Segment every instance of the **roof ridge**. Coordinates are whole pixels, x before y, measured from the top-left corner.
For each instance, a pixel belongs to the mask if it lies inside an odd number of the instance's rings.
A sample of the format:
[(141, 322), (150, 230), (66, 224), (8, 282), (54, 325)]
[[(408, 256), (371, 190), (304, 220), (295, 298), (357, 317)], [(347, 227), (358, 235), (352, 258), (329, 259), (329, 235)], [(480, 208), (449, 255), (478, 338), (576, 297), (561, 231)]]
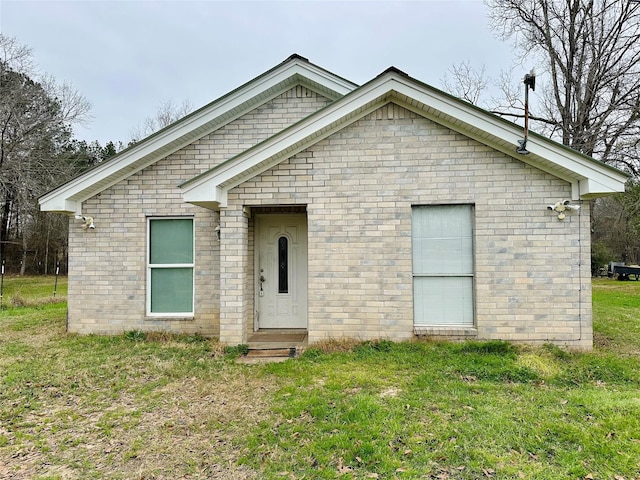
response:
[(390, 66), (385, 70), (378, 75), (378, 77), (382, 76), (388, 73), (396, 73), (401, 75), (405, 77), (411, 78), (410, 75), (405, 72), (394, 66)]
[(296, 60), (297, 59), (302, 60), (308, 63), (311, 63), (308, 58), (305, 57), (296, 53), (293, 53), (286, 59), (281, 63), (285, 63), (292, 60)]

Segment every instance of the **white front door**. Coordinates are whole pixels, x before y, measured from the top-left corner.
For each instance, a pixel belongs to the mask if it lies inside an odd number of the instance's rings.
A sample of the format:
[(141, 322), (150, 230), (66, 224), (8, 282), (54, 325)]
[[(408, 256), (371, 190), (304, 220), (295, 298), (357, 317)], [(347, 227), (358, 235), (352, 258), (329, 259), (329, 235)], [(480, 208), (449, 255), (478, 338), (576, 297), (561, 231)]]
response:
[(256, 327), (260, 329), (300, 329), (307, 328), (307, 233), (306, 214), (265, 214), (256, 216), (256, 274)]

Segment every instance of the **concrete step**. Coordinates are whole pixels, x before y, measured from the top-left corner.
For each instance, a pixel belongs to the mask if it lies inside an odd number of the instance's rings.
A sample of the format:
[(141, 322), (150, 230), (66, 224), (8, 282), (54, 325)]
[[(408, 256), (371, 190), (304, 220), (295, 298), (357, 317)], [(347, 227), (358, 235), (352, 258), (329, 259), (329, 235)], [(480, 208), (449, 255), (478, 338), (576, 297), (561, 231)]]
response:
[(249, 357), (294, 357), (296, 352), (296, 347), (288, 348), (276, 348), (254, 348), (256, 349), (249, 348), (247, 355)]
[(307, 331), (281, 329), (283, 330), (277, 330), (259, 331), (250, 335), (247, 342), (249, 349), (248, 354), (238, 359), (238, 363), (262, 363), (282, 361), (295, 357), (300, 351), (304, 349), (307, 343)]
[(236, 363), (247, 364), (257, 364), (266, 363), (283, 362), (296, 356), (296, 348), (257, 348), (252, 349), (250, 348), (247, 354), (238, 358)]
[(256, 356), (242, 356), (237, 358), (236, 363), (241, 364), (257, 364), (274, 363), (278, 363), (287, 361), (290, 357), (286, 356), (274, 357), (266, 356), (262, 357)]

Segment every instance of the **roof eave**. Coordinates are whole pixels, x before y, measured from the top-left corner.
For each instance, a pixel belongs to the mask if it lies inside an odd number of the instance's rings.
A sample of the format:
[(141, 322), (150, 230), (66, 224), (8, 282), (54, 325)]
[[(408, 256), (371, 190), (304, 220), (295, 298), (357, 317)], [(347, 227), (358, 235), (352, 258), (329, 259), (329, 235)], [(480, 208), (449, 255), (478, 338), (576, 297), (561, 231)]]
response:
[[(519, 140), (523, 139), (523, 129), (515, 124), (429, 86), (407, 78), (406, 86), (413, 91), (413, 106), (409, 101), (405, 106), (433, 120), (465, 135), (475, 139), (510, 156), (572, 183), (574, 200), (579, 196), (604, 195), (624, 191), (624, 186), (629, 177), (627, 173), (605, 164), (572, 149), (540, 135), (533, 133), (529, 135), (527, 146), (529, 154), (523, 155), (516, 152)], [(427, 105), (428, 109), (416, 109), (415, 102)], [(590, 178), (591, 182), (582, 182)]]
[(474, 106), (414, 80), (401, 72), (389, 69), (370, 82), (312, 115), (221, 165), (182, 184), (183, 198), (188, 201), (190, 191), (194, 189), (214, 190), (221, 192), (225, 201), (229, 189), (275, 165), (285, 157), (289, 157), (336, 131), (382, 104), (391, 101), (398, 103), (428, 118), (526, 163), (571, 183), (573, 199), (601, 196), (624, 191), (624, 185), (628, 177), (626, 173), (585, 156), (541, 136), (532, 135), (527, 146), (530, 153), (526, 155), (517, 154), (516, 147), (523, 134), (521, 127)]
[(303, 85), (332, 100), (339, 98), (358, 86), (313, 64), (298, 55), (293, 55), (284, 62), (229, 93), (146, 138), (125, 150), (112, 159), (96, 167), (40, 197), (39, 202), (41, 210), (46, 211), (68, 213), (76, 213), (80, 210), (82, 202), (146, 167), (220, 128), (249, 111), (279, 95), (288, 89), (298, 84)]
[(211, 189), (209, 184), (204, 183), (191, 189), (187, 192), (183, 192), (183, 199), (186, 203), (190, 203), (196, 205), (212, 210), (218, 211), (222, 207), (227, 207), (227, 198), (226, 191), (219, 187)]

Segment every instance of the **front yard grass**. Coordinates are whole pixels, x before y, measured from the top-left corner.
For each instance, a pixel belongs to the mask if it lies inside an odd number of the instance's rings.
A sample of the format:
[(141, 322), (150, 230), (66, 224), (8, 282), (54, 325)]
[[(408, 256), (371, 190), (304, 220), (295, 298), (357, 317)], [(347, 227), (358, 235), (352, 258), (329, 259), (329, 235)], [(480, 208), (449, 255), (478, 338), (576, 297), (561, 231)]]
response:
[(5, 306), (0, 315), (0, 478), (15, 479), (323, 479), (418, 479), (640, 479), (640, 282), (619, 282), (607, 279), (594, 281), (595, 350), (590, 353), (569, 353), (552, 346), (528, 347), (499, 342), (454, 344), (435, 342), (338, 344), (308, 349), (302, 357), (279, 364), (239, 365), (216, 341), (199, 337), (125, 332), (119, 336), (78, 336), (65, 333), (65, 298), (39, 302), (36, 297), (52, 295), (48, 288), (22, 295), (30, 306)]

